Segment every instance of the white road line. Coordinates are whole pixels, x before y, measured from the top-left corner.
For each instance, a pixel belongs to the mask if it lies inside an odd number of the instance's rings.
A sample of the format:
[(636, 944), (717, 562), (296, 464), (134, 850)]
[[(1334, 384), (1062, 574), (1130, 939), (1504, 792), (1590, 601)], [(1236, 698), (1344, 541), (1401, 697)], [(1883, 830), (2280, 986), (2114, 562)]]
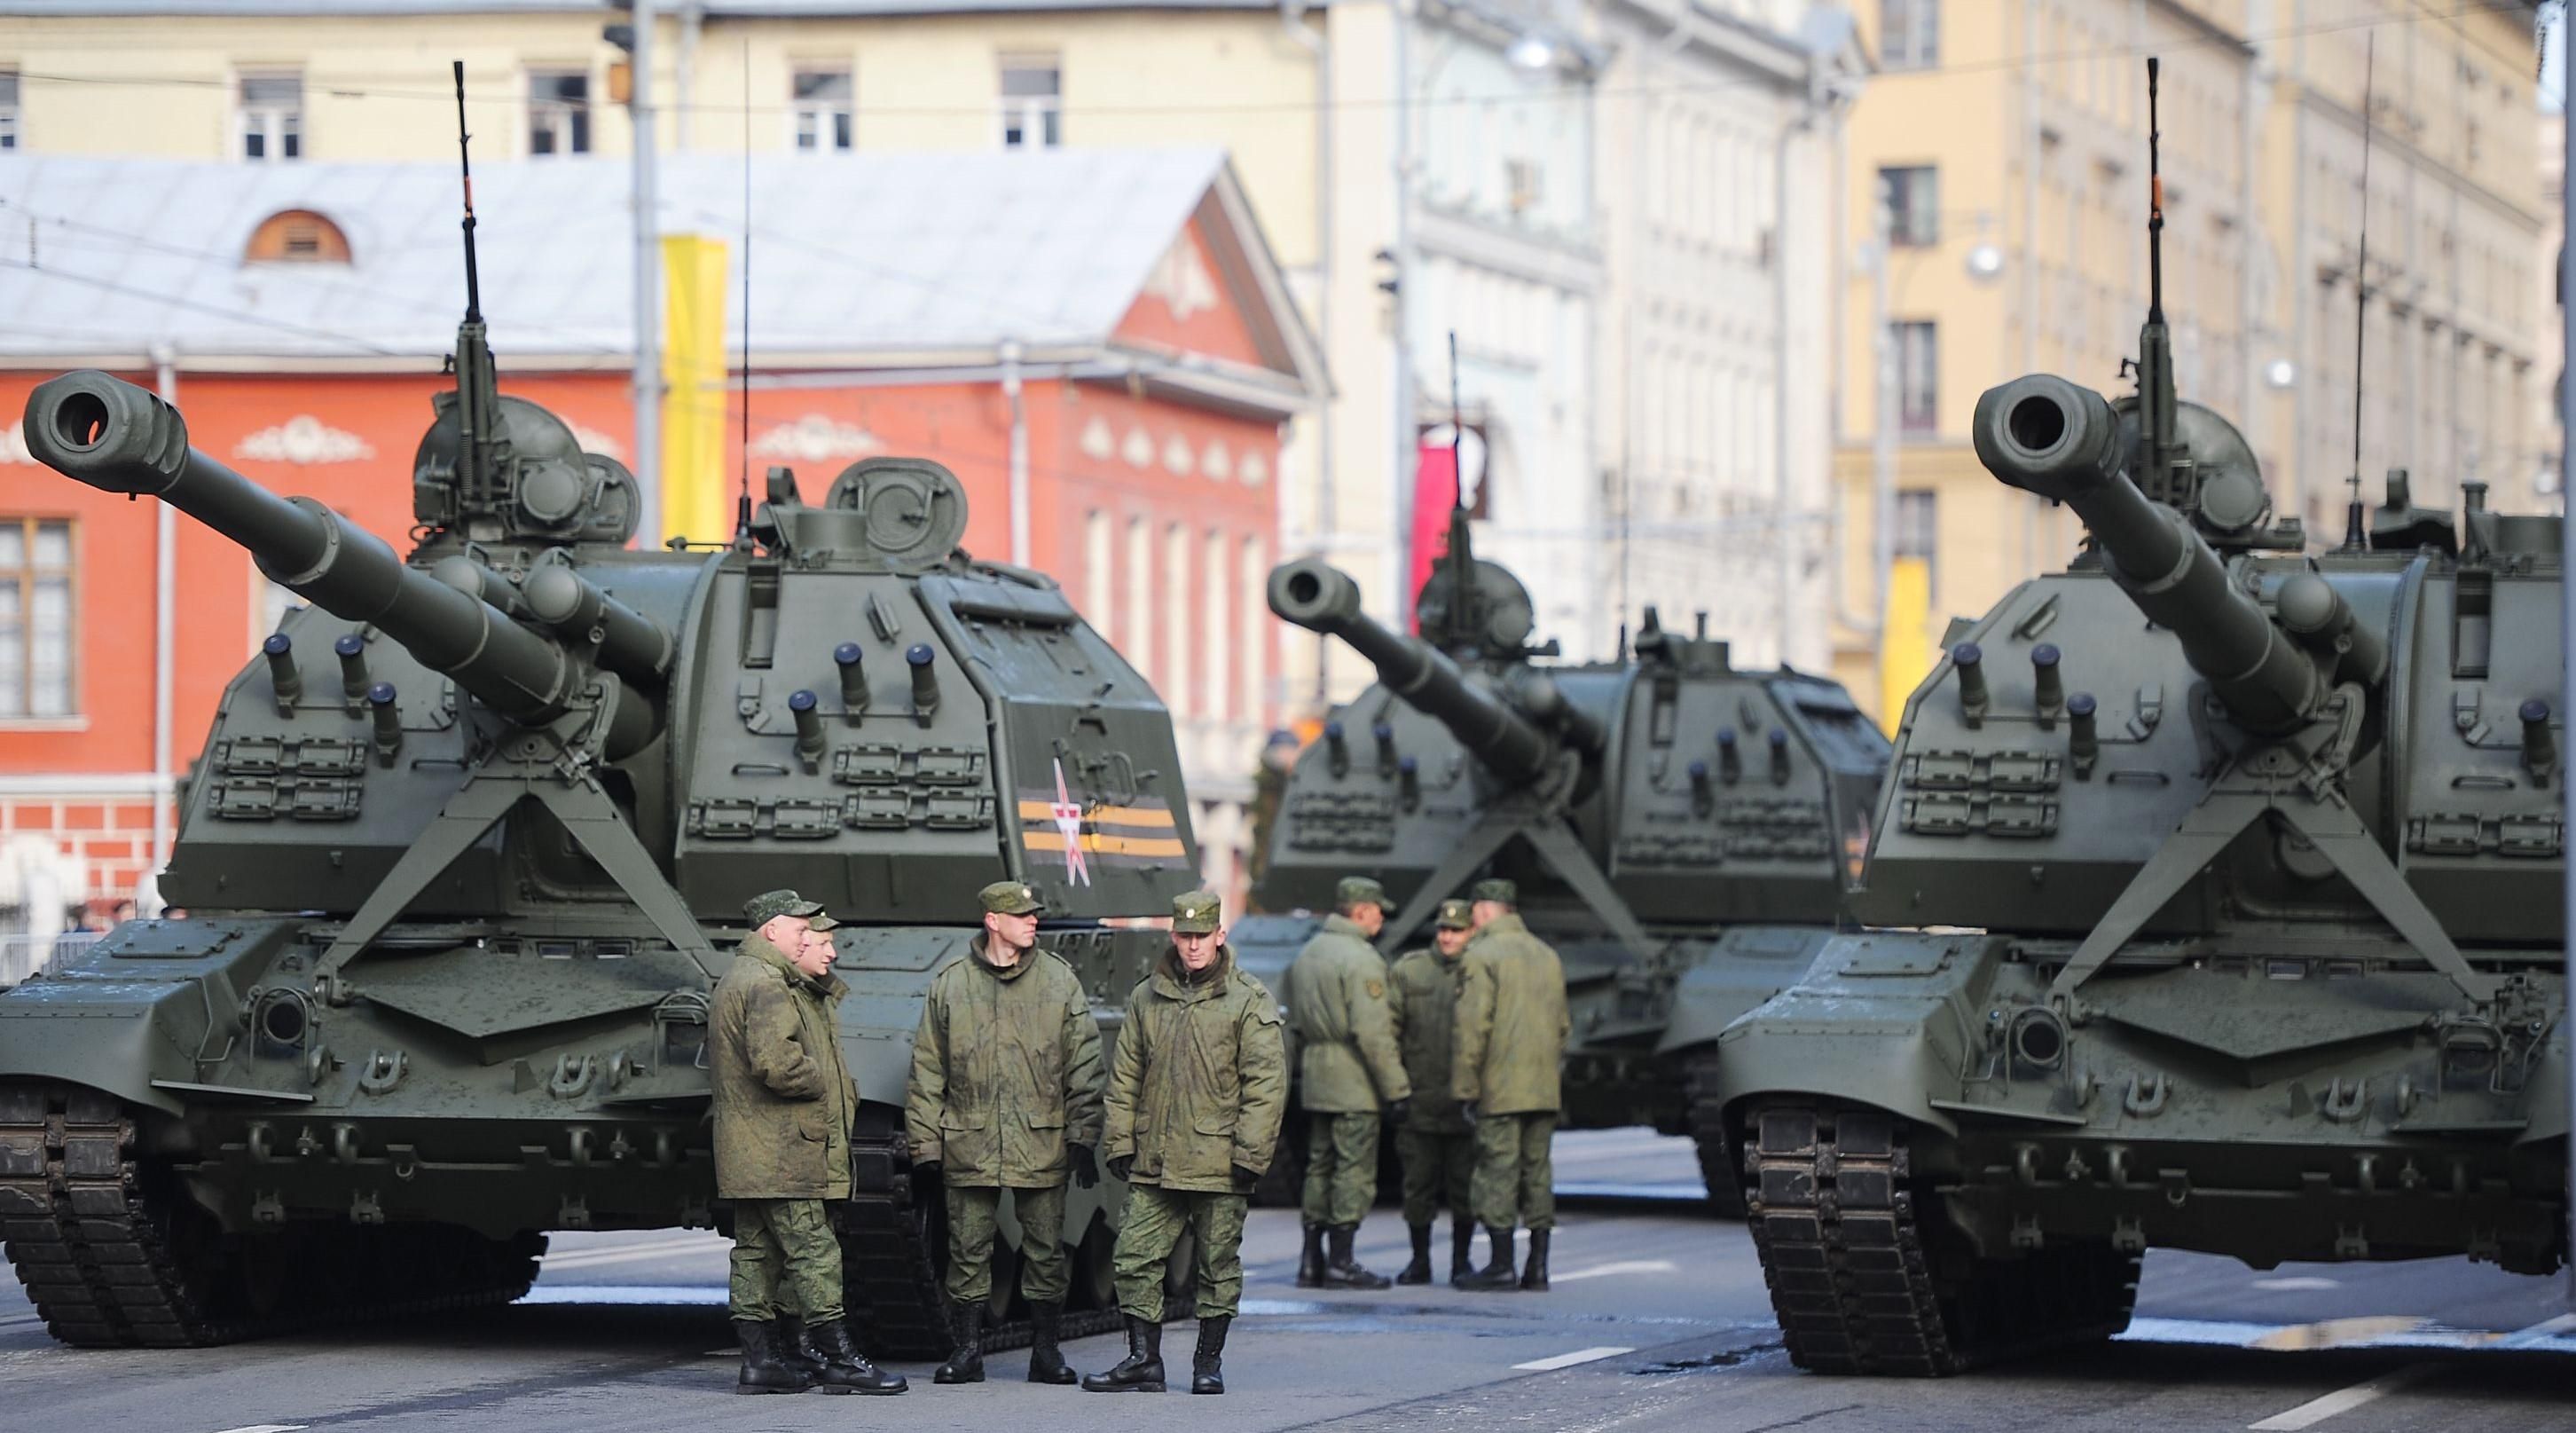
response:
[(2252, 1433), (2293, 1433), (2368, 1404), (2439, 1371), (2436, 1365), (2420, 1364), (2401, 1368), (2383, 1376), (2330, 1393), (2248, 1426)]
[(309, 1425), (257, 1424), (222, 1431), (222, 1433), (296, 1433)]
[(1583, 1268), (1553, 1276), (1553, 1283), (1568, 1283), (1597, 1278), (1638, 1274), (1671, 1273), (1677, 1271), (1677, 1264), (1668, 1260), (1643, 1260), (1614, 1262)]
[(2563, 1333), (2576, 1329), (2576, 1313), (2560, 1315), (2505, 1336), (2494, 1343), (2492, 1347), (2502, 1349), (2526, 1347), (2543, 1342)]
[(1629, 1353), (1633, 1348), (1604, 1346), (1584, 1349), (1555, 1356), (1512, 1365), (1512, 1369), (1524, 1371), (1551, 1371)]
[(560, 1256), (548, 1255), (540, 1262), (546, 1271), (585, 1269), (606, 1265), (664, 1258), (696, 1256), (729, 1251), (732, 1245), (720, 1239), (709, 1238), (705, 1240), (672, 1241), (645, 1246), (621, 1246), (607, 1249), (572, 1251)]
[(2340, 1281), (2328, 1278), (2308, 1276), (2257, 1279), (2251, 1282), (2251, 1288), (2267, 1291), (2317, 1291), (2334, 1289), (2340, 1287)]

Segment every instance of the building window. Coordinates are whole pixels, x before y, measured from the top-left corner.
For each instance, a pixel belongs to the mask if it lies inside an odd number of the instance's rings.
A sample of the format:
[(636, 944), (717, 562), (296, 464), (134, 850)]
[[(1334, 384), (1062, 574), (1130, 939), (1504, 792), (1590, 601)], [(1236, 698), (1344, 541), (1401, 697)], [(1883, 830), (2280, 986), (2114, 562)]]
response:
[(1199, 715), (1191, 675), (1191, 613), (1193, 593), (1190, 581), (1191, 532), (1185, 525), (1173, 523), (1167, 529), (1165, 538), (1163, 680), (1158, 686), (1174, 717), (1185, 719)]
[(20, 76), (17, 71), (0, 71), (0, 150), (13, 150), (19, 147), (20, 107)]
[(73, 524), (67, 519), (0, 518), (0, 718), (60, 718), (75, 713), (73, 655), (75, 586)]
[(1936, 324), (1930, 321), (1909, 321), (1894, 323), (1898, 348), (1899, 378), (1899, 432), (1909, 436), (1930, 435), (1938, 430), (1938, 352)]
[(531, 71), (529, 77), (529, 153), (535, 156), (589, 153), (591, 144), (589, 96), (589, 77), (585, 71)]
[(1210, 529), (1203, 539), (1200, 608), (1203, 696), (1200, 710), (1207, 719), (1221, 721), (1229, 717), (1232, 693), (1228, 672), (1230, 636), (1227, 614), (1231, 592), (1227, 573), (1230, 543), (1225, 533)]
[(1242, 593), (1236, 609), (1241, 628), (1236, 649), (1241, 695), (1241, 720), (1258, 723), (1267, 720), (1268, 654), (1270, 650), (1272, 620), (1267, 608), (1266, 586), (1270, 568), (1266, 545), (1260, 536), (1244, 538), (1238, 575)]
[(244, 262), (350, 263), (352, 257), (345, 233), (329, 219), (310, 210), (292, 209), (276, 213), (260, 223), (245, 246)]
[(792, 77), (792, 118), (794, 147), (800, 151), (849, 151), (852, 147), (853, 119), (853, 80), (848, 67), (799, 67)]
[(1514, 158), (1505, 160), (1509, 210), (1516, 216), (1539, 204), (1543, 197), (1543, 171), (1535, 160)]
[(1084, 560), (1084, 616), (1105, 635), (1111, 626), (1112, 594), (1111, 586), (1114, 570), (1112, 522), (1108, 513), (1095, 509), (1087, 514), (1085, 521)]
[(1880, 62), (1884, 69), (1928, 68), (1938, 64), (1939, 0), (1881, 0), (1881, 31)]
[(1934, 577), (1934, 561), (1937, 550), (1937, 494), (1934, 490), (1899, 490), (1895, 495), (1892, 536), (1892, 556), (1898, 559), (1919, 559), (1925, 564), (1928, 585)]
[(1054, 57), (1004, 56), (1000, 66), (1001, 140), (1004, 148), (1051, 148), (1061, 145), (1061, 63)]
[(1929, 246), (1939, 241), (1939, 216), (1937, 170), (1931, 166), (1885, 167), (1879, 171), (1884, 199), (1887, 205), (1890, 244), (1897, 246)]
[(302, 82), (299, 72), (244, 75), (239, 82), (239, 121), (242, 157), (250, 161), (300, 159)]
[(1126, 590), (1117, 626), (1123, 636), (1118, 644), (1126, 658), (1150, 683), (1154, 681), (1153, 652), (1154, 617), (1153, 598), (1154, 554), (1151, 527), (1143, 517), (1130, 517), (1126, 530)]

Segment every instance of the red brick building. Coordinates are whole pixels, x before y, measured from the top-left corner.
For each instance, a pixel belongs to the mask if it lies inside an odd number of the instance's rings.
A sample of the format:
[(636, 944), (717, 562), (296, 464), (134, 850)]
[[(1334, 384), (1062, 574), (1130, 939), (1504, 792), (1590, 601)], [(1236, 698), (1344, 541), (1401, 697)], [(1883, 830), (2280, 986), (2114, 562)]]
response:
[[(1275, 721), (1277, 648), (1260, 592), (1276, 550), (1280, 433), (1324, 384), (1312, 347), (1221, 155), (1055, 151), (1011, 156), (861, 156), (755, 165), (749, 466), (792, 465), (810, 499), (848, 462), (877, 452), (925, 455), (955, 470), (970, 492), (969, 549), (1046, 570), (1152, 679), (1178, 716), (1211, 879), (1231, 885), (1242, 854), (1241, 806), (1260, 739)], [(416, 166), (239, 167), (23, 159), (0, 171), (0, 191), (42, 267), (0, 270), (0, 311), (23, 316), (0, 341), (0, 864), (41, 855), (33, 835), (76, 859), (93, 902), (133, 893), (167, 852), (169, 783), (196, 755), (220, 694), (289, 601), (236, 548), (149, 503), (109, 498), (30, 463), (15, 418), (33, 384), (70, 366), (99, 366), (173, 394), (199, 448), (279, 491), (311, 494), (404, 546), (411, 463), (462, 301), (450, 173)], [(612, 165), (528, 163), (477, 173), (484, 303), (506, 390), (536, 400), (572, 423), (587, 447), (633, 461), (623, 170)], [(663, 178), (667, 230), (708, 215), (691, 197), (740, 193), (740, 160), (679, 162)], [(319, 258), (270, 259), (280, 218), (329, 225)], [(726, 463), (738, 462), (739, 390), (728, 387)], [(1014, 497), (1025, 504), (1025, 549), (1015, 552)], [(167, 237), (172, 213), (190, 214), (185, 243)], [(903, 242), (868, 242), (891, 223)]]

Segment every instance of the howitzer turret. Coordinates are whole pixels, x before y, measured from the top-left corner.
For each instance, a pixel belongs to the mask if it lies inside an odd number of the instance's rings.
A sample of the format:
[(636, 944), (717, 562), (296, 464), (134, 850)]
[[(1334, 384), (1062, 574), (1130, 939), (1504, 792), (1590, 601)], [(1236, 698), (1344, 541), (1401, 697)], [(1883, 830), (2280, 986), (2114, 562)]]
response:
[(1281, 619), (1345, 644), (1375, 665), (1379, 682), (1333, 712), (1286, 779), (1253, 892), (1257, 914), (1235, 924), (1237, 958), (1269, 979), (1313, 931), (1341, 876), (1374, 875), (1404, 907), (1385, 923), (1379, 945), (1390, 953), (1423, 941), (1436, 904), (1488, 875), (1517, 881), (1522, 919), (1563, 955), (1574, 1027), (1563, 1086), (1568, 1127), (1647, 1125), (1697, 1136), (1720, 1207), (1732, 1206), (1735, 1179), (1697, 1092), (1725, 1024), (1798, 976), (1838, 921), (1887, 754), (1884, 740), (1838, 686), (1788, 669), (1738, 670), (1703, 616), (1695, 631), (1667, 631), (1652, 607), (1617, 660), (1558, 663), (1553, 643), (1533, 645), (1530, 595), (1508, 570), (1472, 555), (1464, 515), (1453, 513), (1448, 554), (1435, 563), (1416, 602), (1422, 636), (1398, 634), (1363, 614), (1357, 583), (1316, 558), (1288, 562), (1272, 572), (1268, 600)]
[(2388, 667), (2385, 640), (2356, 624), (2351, 607), (2333, 586), (2313, 574), (2293, 574), (2279, 585), (2271, 614), (2231, 580), (2226, 565), (2180, 509), (2150, 499), (2126, 475), (2127, 456), (2137, 436), (2101, 394), (2053, 375), (2030, 375), (1985, 391), (1975, 407), (1972, 432), (1976, 453), (1998, 480), (2073, 508), (2098, 544), (2104, 568), (2150, 621), (2175, 633), (2191, 666), (2207, 680), (2234, 722), (2250, 731), (2280, 734), (2315, 718), (2340, 679), (2376, 682)]
[(603, 753), (613, 760), (640, 750), (661, 728), (660, 689), (675, 647), (668, 629), (608, 596), (555, 553), (538, 559), (522, 588), (528, 612), (551, 631), (533, 631), (487, 601), (484, 591), (507, 582), (469, 556), (449, 556), (438, 575), (407, 566), (386, 542), (311, 498), (280, 498), (188, 444), (184, 418), (160, 397), (102, 372), (80, 371), (46, 381), (29, 397), (23, 429), (37, 459), (103, 492), (159, 498), (248, 550), (268, 577), (327, 613), (377, 629), (500, 715), (530, 726), (552, 722), (592, 695), (593, 672), (575, 653), (586, 653), (643, 699), (612, 702)]
[[(2350, 512), (2342, 546), (2309, 553), (2298, 525), (2270, 513), (2253, 450), (2223, 416), (2178, 396), (2159, 286), (2152, 278), (2132, 395), (2113, 401), (2052, 375), (2025, 376), (1984, 393), (1975, 408), (1974, 448), (1997, 481), (2072, 506), (2090, 538), (2065, 569), (2025, 580), (1974, 623), (1907, 701), (1854, 913), (1878, 928), (1839, 939), (1796, 984), (1725, 1031), (1715, 1099), (1765, 1241), (1759, 1250), (1792, 1360), (1816, 1371), (1926, 1376), (2114, 1334), (2128, 1324), (2145, 1249), (2184, 1248), (2249, 1263), (2467, 1256), (2536, 1275), (2568, 1257), (2563, 781), (2560, 527), (2554, 518), (2488, 519), (2461, 541), (2447, 512), (2415, 506), (2400, 473), (2376, 522)], [(1872, 1249), (1921, 1250), (1894, 1274)]]

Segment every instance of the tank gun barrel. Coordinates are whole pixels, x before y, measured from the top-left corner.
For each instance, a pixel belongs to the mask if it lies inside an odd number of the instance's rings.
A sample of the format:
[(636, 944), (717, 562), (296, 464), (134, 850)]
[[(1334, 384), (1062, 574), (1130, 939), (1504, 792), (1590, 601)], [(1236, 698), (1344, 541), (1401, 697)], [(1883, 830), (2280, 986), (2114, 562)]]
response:
[(2279, 620), (2233, 583), (2223, 561), (2179, 510), (2150, 499), (2125, 473), (2129, 436), (2102, 394), (2053, 375), (2031, 375), (1988, 389), (1976, 403), (1971, 435), (1980, 460), (1999, 481), (2070, 506), (2100, 546), (2106, 569), (2145, 616), (2178, 636), (2187, 659), (2225, 704), (2232, 719), (2249, 730), (2275, 734), (2295, 729), (2315, 715), (2341, 676), (2375, 681), (2387, 666), (2384, 642), (2355, 623), (2348, 605), (2322, 579), (2309, 574), (2291, 578), (2278, 596)]
[(1420, 639), (1391, 631), (1363, 613), (1359, 586), (1348, 574), (1318, 559), (1302, 558), (1273, 569), (1266, 588), (1270, 610), (1287, 622), (1344, 642), (1372, 663), (1387, 689), (1448, 728), (1482, 763), (1507, 780), (1524, 783), (1544, 773), (1555, 755), (1556, 743), (1542, 729), (1469, 680), (1452, 659)]
[[(32, 455), (63, 474), (105, 493), (156, 497), (248, 550), (266, 575), (317, 607), (343, 619), (370, 624), (499, 713), (522, 723), (541, 724), (565, 712), (584, 676), (562, 643), (523, 626), (479, 596), (405, 564), (383, 540), (308, 497), (279, 497), (189, 445), (183, 416), (156, 395), (104, 373), (82, 370), (47, 381), (30, 393), (23, 428)], [(592, 623), (609, 635), (599, 645), (629, 659), (645, 646), (633, 625), (658, 626), (618, 605), (567, 569), (576, 583), (623, 616)], [(624, 755), (649, 741), (660, 720), (647, 703), (620, 703), (608, 743), (611, 756)]]

